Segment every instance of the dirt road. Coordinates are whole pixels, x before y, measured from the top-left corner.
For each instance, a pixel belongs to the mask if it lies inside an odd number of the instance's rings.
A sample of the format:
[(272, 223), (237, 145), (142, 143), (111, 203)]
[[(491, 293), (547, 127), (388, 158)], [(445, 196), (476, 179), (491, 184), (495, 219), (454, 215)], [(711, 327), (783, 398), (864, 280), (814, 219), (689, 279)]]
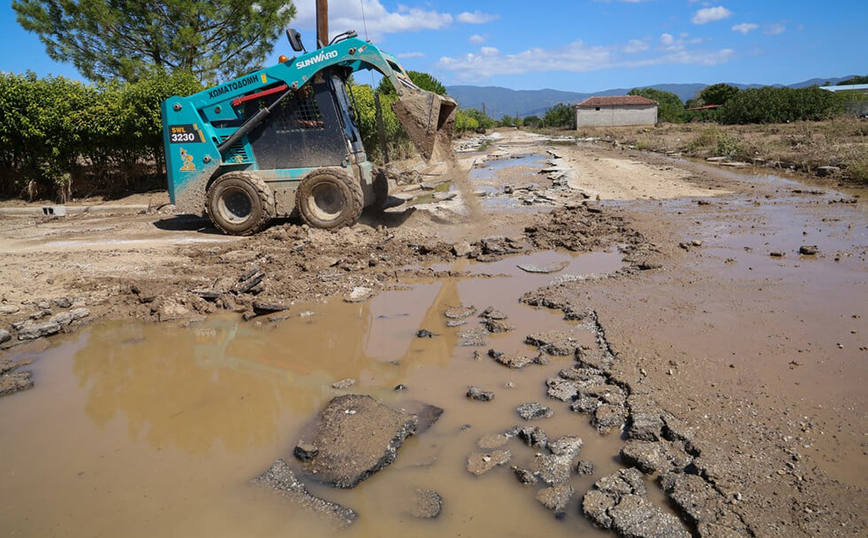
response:
[[(749, 534), (760, 536), (864, 536), (868, 523), (868, 460), (866, 454), (868, 347), (868, 217), (863, 192), (829, 184), (763, 175), (768, 171), (728, 172), (698, 163), (598, 144), (564, 144), (519, 131), (503, 131), (486, 151), (460, 153), (484, 217), (476, 221), (457, 193), (434, 184), (455, 179), (442, 169), (425, 178), (431, 185), (407, 191), (412, 201), (383, 215), (366, 214), (359, 227), (330, 233), (279, 222), (252, 240), (221, 236), (205, 221), (155, 213), (129, 216), (74, 215), (64, 219), (0, 218), (0, 306), (0, 328), (10, 332), (8, 356), (23, 357), (38, 344), (18, 344), (12, 324), (32, 316), (43, 321), (63, 309), (39, 303), (64, 297), (91, 310), (89, 318), (64, 326), (69, 332), (85, 321), (137, 319), (191, 324), (226, 308), (255, 319), (256, 314), (336, 298), (365, 302), (379, 293), (402, 290), (415, 283), (504, 274), (510, 255), (546, 251), (618, 253), (618, 264), (603, 278), (561, 278), (489, 292), (589, 323), (612, 360), (604, 366), (607, 382), (621, 388), (627, 397), (624, 435), (636, 431), (643, 397), (654, 415), (671, 419), (651, 442), (670, 442), (676, 418), (690, 433), (676, 436), (691, 455), (691, 472), (707, 490), (702, 509), (688, 503), (675, 485), (666, 490), (688, 529), (704, 537)], [(611, 433), (604, 447), (614, 459), (623, 442)]]

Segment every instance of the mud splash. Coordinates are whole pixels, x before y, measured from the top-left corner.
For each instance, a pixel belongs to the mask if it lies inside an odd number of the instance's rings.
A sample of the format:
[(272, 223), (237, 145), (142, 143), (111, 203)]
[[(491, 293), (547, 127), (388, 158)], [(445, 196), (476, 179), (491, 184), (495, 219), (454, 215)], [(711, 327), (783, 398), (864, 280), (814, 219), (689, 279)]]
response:
[[(117, 535), (268, 536), (283, 533), (329, 536), (334, 530), (289, 503), (246, 484), (279, 457), (288, 458), (304, 422), (340, 391), (330, 386), (338, 379), (357, 379), (352, 391), (368, 393), (393, 406), (417, 399), (446, 409), (440, 421), (427, 433), (407, 440), (394, 465), (352, 490), (336, 490), (309, 483), (313, 493), (358, 511), (362, 518), (347, 531), (346, 536), (390, 536), (408, 532), (422, 536), (478, 534), (573, 536), (605, 536), (579, 515), (580, 494), (571, 499), (565, 520), (556, 520), (506, 468), (477, 478), (466, 472), (466, 461), (483, 435), (500, 433), (521, 422), (514, 409), (526, 401), (544, 401), (544, 380), (574, 361), (554, 356), (550, 365), (511, 370), (488, 359), (474, 359), (475, 348), (457, 347), (462, 327), (448, 327), (444, 311), (457, 305), (491, 306), (507, 315), (519, 330), (487, 336), (489, 346), (512, 352), (532, 352), (523, 339), (527, 334), (555, 329), (571, 332), (579, 343), (593, 345), (596, 338), (593, 328), (562, 320), (558, 312), (521, 305), (517, 300), (522, 292), (542, 286), (554, 276), (512, 270), (504, 260), (498, 269), (515, 276), (489, 279), (444, 279), (415, 282), (408, 290), (386, 292), (363, 304), (336, 303), (299, 305), (290, 320), (243, 323), (235, 316), (218, 316), (188, 328), (131, 323), (105, 323), (57, 342), (35, 362), (36, 389), (5, 400), (0, 408), (0, 428), (9, 433), (0, 466), (8, 478), (0, 486), (4, 502), (0, 514), (9, 530), (26, 535), (44, 535), (63, 527), (69, 536)], [(553, 418), (537, 422), (552, 438), (576, 434), (585, 440), (580, 459), (593, 462), (596, 474), (571, 480), (578, 493), (589, 489), (596, 479), (621, 467), (613, 457), (623, 445), (618, 436), (599, 437), (585, 417), (558, 406)], [(569, 272), (586, 275), (619, 268), (617, 254), (572, 255), (552, 252), (508, 259), (513, 264), (543, 264), (567, 259)], [(436, 491), (444, 498), (443, 512), (435, 522), (409, 518), (405, 500), (417, 487)], [(536, 451), (517, 441), (510, 441), (515, 465), (528, 466)], [(495, 392), (494, 401), (482, 403), (465, 398), (468, 384)], [(419, 328), (441, 335), (435, 338), (415, 338)], [(463, 261), (474, 273), (493, 266)], [(652, 486), (657, 504), (663, 505), (662, 494)]]

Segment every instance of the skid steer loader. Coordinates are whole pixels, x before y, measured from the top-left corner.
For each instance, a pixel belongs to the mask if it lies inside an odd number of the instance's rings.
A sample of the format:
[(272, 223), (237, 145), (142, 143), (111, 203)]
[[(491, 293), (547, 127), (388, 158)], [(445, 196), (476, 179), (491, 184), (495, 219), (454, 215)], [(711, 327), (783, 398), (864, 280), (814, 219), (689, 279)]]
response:
[(179, 213), (209, 216), (214, 225), (226, 234), (249, 235), (263, 229), (271, 218), (298, 215), (311, 227), (331, 229), (356, 224), (364, 207), (383, 203), (388, 195), (388, 183), (384, 174), (375, 174), (362, 145), (349, 79), (353, 72), (373, 69), (389, 79), (399, 96), (392, 108), (424, 159), (449, 154), (457, 103), (451, 99), (420, 89), (414, 84), (395, 57), (356, 37), (355, 31), (339, 34), (328, 45), (306, 54), (298, 32), (288, 28), (286, 35), (297, 56), (187, 97), (171, 97), (162, 103), (163, 134), (170, 197)]

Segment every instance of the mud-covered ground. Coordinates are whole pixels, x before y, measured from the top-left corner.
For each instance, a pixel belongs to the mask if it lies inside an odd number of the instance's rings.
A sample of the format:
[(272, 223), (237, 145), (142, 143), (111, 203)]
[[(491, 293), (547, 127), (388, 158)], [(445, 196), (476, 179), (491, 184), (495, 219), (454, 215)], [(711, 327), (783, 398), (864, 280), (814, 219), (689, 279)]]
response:
[[(338, 297), (361, 302), (384, 290), (401, 289), (412, 279), (459, 276), (449, 262), (469, 257), (485, 263), (536, 250), (567, 249), (576, 252), (618, 250), (625, 260), (624, 269), (606, 279), (570, 279), (523, 295), (522, 302), (562, 310), (569, 317), (592, 316), (613, 359), (605, 365), (607, 382), (620, 387), (628, 398), (625, 436), (639, 430), (640, 413), (672, 419), (649, 438), (641, 433), (633, 441), (679, 443), (691, 454), (690, 472), (707, 494), (687, 496), (674, 481), (665, 481), (670, 498), (692, 530), (703, 536), (744, 535), (769, 536), (863, 536), (866, 532), (868, 465), (866, 458), (866, 359), (868, 355), (868, 228), (863, 191), (795, 178), (772, 178), (764, 168), (736, 174), (692, 162), (594, 144), (555, 143), (538, 136), (508, 130), (485, 152), (460, 152), (459, 161), (466, 170), (475, 164), (474, 200), (483, 218), (461, 204), (461, 194), (436, 187), (456, 173), (440, 166), (422, 174), (426, 184), (403, 186), (407, 204), (382, 214), (366, 214), (360, 226), (332, 233), (309, 229), (294, 222), (278, 222), (256, 238), (221, 237), (206, 221), (158, 213), (126, 215), (75, 215), (62, 219), (0, 218), (0, 348), (22, 345), (21, 328), (56, 321), (58, 333), (98, 319), (130, 319), (194, 323), (224, 308), (242, 313), (252, 321), (280, 315), (295, 304)], [(21, 374), (10, 364), (1, 375)]]

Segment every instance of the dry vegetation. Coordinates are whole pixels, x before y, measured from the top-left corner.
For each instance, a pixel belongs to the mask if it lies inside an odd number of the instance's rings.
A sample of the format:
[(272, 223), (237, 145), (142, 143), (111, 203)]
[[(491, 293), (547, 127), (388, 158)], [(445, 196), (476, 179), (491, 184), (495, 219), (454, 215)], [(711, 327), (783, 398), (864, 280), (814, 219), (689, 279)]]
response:
[(822, 166), (839, 166), (841, 177), (868, 184), (868, 119), (846, 116), (822, 122), (798, 122), (787, 124), (720, 125), (695, 123), (685, 124), (661, 124), (654, 127), (612, 127), (582, 128), (575, 133), (582, 137), (607, 137), (643, 150), (662, 152), (676, 152), (699, 158), (725, 156), (737, 161), (764, 162), (813, 174)]

